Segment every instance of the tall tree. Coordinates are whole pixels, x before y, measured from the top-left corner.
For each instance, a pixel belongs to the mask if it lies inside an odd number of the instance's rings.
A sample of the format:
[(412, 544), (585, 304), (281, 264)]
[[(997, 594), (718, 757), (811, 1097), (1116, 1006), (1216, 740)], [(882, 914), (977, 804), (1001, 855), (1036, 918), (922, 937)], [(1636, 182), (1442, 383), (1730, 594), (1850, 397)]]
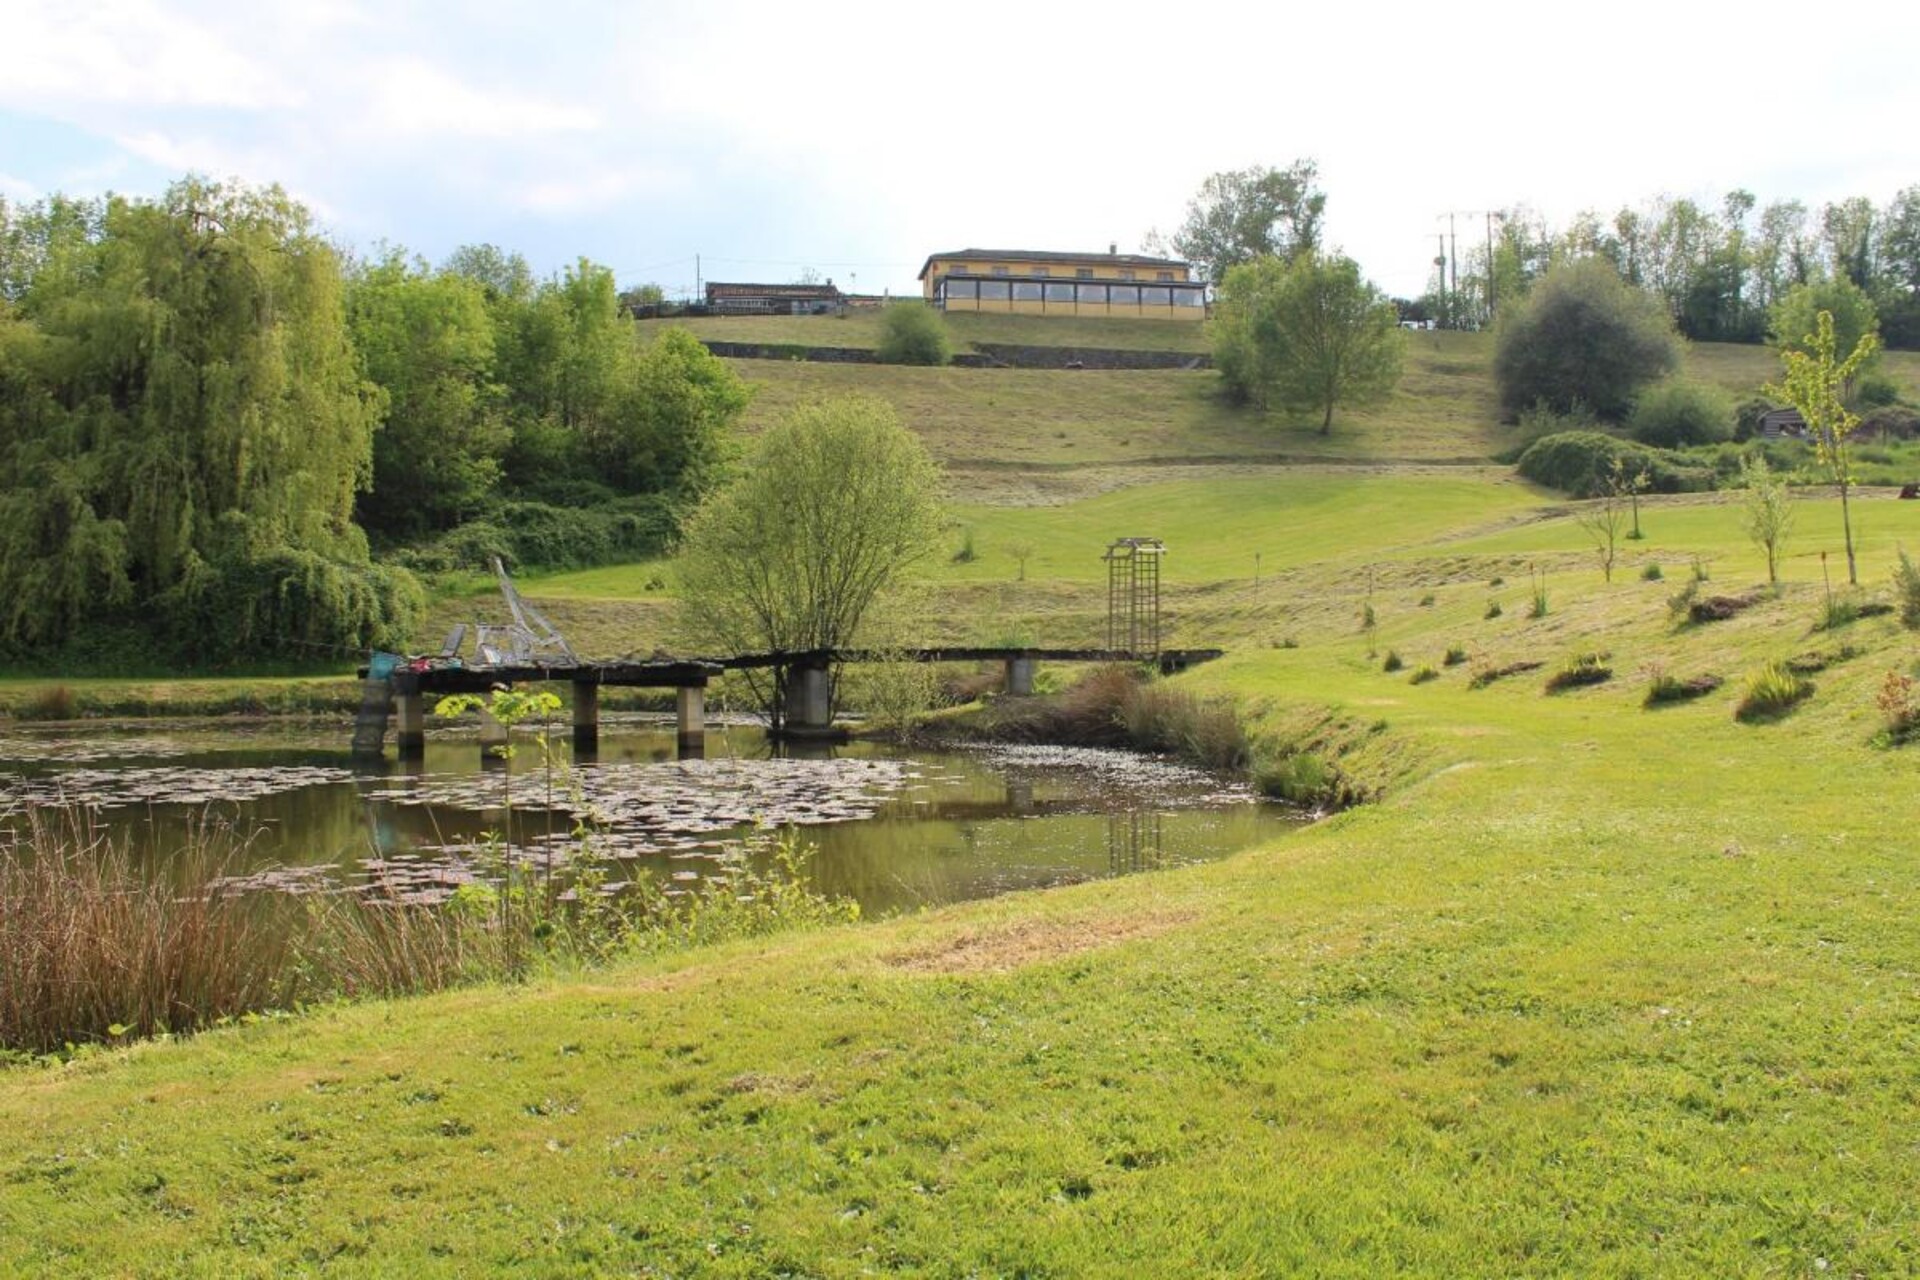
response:
[(1841, 275), (1794, 286), (1770, 309), (1768, 341), (1781, 351), (1792, 350), (1812, 354), (1817, 328), (1817, 317), (1824, 312), (1829, 317), (1839, 349), (1853, 351), (1867, 335), (1878, 335), (1878, 314), (1865, 290)]
[(1205, 280), (1219, 282), (1231, 267), (1269, 256), (1287, 260), (1317, 250), (1327, 197), (1317, 186), (1317, 167), (1311, 159), (1299, 159), (1285, 169), (1258, 167), (1217, 173), (1208, 177), (1190, 203), (1180, 229), (1165, 239), (1156, 231), (1146, 237), (1149, 248), (1159, 251), (1168, 248), (1193, 264)]
[(1784, 372), (1781, 384), (1767, 386), (1764, 390), (1798, 409), (1815, 444), (1818, 457), (1839, 490), (1850, 585), (1858, 585), (1857, 567), (1850, 517), (1850, 491), (1853, 484), (1850, 437), (1862, 420), (1846, 404), (1851, 382), (1877, 352), (1880, 340), (1872, 331), (1861, 336), (1844, 359), (1837, 356), (1835, 317), (1824, 309), (1816, 317), (1813, 331), (1801, 342), (1781, 349)]
[(1214, 323), (1215, 360), (1232, 396), (1265, 406), (1320, 414), (1322, 434), (1330, 432), (1335, 406), (1375, 401), (1390, 394), (1399, 377), (1403, 346), (1395, 306), (1361, 276), (1357, 263), (1348, 258), (1309, 254), (1288, 263), (1270, 257), (1232, 268), (1222, 283)]
[(509, 433), (493, 378), (494, 334), (484, 285), (454, 272), (434, 273), (396, 251), (354, 275), (348, 291), (349, 326), (366, 377), (386, 393), (385, 419), (373, 442), (373, 484), (359, 501), (358, 512), (368, 529), (394, 538), (449, 528), (472, 515), (497, 486)]
[(118, 604), (132, 603), (202, 655), (310, 641), (358, 645), (392, 640), (419, 600), (409, 581), (370, 568), (364, 536), (351, 519), (355, 493), (368, 482), (379, 393), (361, 380), (347, 336), (339, 264), (300, 206), (280, 192), (186, 180), (155, 202), (111, 200), (95, 237), (67, 248), (76, 269), (38, 272), (19, 305), (37, 340), (7, 345), (14, 365), (3, 380), (25, 390), (25, 409), (0, 429), (0, 474), (9, 486), (0, 496), (0, 639), (20, 645), (58, 643)]

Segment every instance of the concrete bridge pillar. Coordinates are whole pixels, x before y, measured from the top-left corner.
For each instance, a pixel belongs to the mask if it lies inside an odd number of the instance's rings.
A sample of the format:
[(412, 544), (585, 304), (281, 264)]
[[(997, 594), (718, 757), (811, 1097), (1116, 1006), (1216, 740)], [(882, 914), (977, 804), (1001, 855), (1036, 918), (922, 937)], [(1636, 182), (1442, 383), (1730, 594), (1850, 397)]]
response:
[(1016, 697), (1032, 696), (1034, 689), (1034, 679), (1037, 662), (1032, 656), (1014, 656), (1004, 660), (1004, 688), (1006, 695)]
[(831, 677), (827, 667), (794, 667), (788, 674), (784, 712), (786, 728), (796, 731), (823, 731), (831, 728)]
[(705, 731), (705, 686), (681, 686), (676, 691), (677, 739), (678, 755), (683, 759), (704, 759)]
[(421, 760), (425, 753), (424, 712), (423, 698), (416, 685), (396, 692), (395, 698), (398, 714), (396, 741), (399, 760)]
[(482, 764), (484, 768), (504, 767), (507, 762), (508, 732), (506, 726), (492, 715), (490, 710), (484, 707), (480, 711), (480, 743)]
[(599, 684), (576, 680), (572, 685), (572, 745), (576, 756), (595, 754), (598, 746)]

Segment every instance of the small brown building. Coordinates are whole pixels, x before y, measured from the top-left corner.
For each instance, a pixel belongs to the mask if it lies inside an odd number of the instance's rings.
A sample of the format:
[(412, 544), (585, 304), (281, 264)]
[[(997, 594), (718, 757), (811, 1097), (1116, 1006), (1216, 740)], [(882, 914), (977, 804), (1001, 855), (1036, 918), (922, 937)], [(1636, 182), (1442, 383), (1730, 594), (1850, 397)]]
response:
[(847, 299), (829, 279), (825, 284), (778, 284), (710, 282), (705, 285), (705, 303), (713, 314), (784, 315), (834, 314), (844, 309)]
[(1760, 416), (1755, 427), (1755, 437), (1762, 439), (1805, 438), (1807, 430), (1806, 424), (1798, 409), (1787, 407), (1770, 410)]

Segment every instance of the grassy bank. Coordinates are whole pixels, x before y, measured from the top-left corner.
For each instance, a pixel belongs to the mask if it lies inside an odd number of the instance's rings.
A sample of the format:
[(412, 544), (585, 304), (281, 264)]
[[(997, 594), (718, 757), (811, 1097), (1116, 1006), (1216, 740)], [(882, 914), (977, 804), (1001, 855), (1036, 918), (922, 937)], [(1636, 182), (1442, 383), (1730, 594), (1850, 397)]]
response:
[[(1172, 686), (1240, 707), (1256, 749), (1317, 745), (1379, 798), (1280, 845), (1219, 864), (644, 960), (579, 978), (344, 1008), (0, 1078), (0, 1271), (266, 1273), (326, 1267), (350, 1274), (629, 1270), (702, 1275), (1005, 1274), (1886, 1274), (1912, 1266), (1920, 1180), (1906, 1128), (1920, 1039), (1910, 929), (1920, 890), (1905, 806), (1914, 749), (1873, 747), (1886, 673), (1913, 667), (1913, 634), (1881, 615), (1822, 632), (1818, 549), (1837, 549), (1831, 502), (1806, 502), (1782, 593), (1755, 593), (1761, 566), (1726, 502), (1680, 498), (1647, 504), (1646, 533), (1608, 584), (1565, 506), (1482, 477), (1345, 476), (1320, 508), (1308, 474), (1280, 483), (1133, 491), (1144, 507), (977, 508), (976, 539), (990, 544), (1045, 516), (1066, 542), (1155, 514), (1178, 525), (1177, 639), (1232, 638), (1233, 653)], [(1104, 589), (1075, 555), (1019, 583), (966, 564), (931, 567), (937, 614), (956, 629), (993, 610), (1046, 625), (1099, 618)], [(1886, 598), (1894, 543), (1920, 544), (1920, 504), (1870, 500), (1858, 508), (1869, 591)], [(1800, 661), (1814, 692), (1772, 723), (1735, 720), (1748, 675), (1772, 659)], [(1728, 621), (1691, 624), (1670, 609), (1699, 556), (1713, 577), (1700, 589), (1752, 598)], [(544, 581), (539, 597), (589, 611), (617, 581)], [(1724, 681), (1690, 702), (1644, 705), (1660, 675)], [(1551, 675), (1589, 653), (1611, 678), (1550, 695)], [(1283, 536), (1257, 585), (1236, 566), (1267, 528)]]

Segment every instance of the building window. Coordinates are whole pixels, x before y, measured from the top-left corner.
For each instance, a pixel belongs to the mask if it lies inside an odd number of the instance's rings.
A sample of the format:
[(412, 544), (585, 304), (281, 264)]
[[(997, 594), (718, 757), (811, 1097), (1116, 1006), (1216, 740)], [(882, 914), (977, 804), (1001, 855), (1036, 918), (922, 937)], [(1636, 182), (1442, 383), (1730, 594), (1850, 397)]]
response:
[(1021, 302), (1040, 302), (1043, 298), (1043, 285), (1035, 281), (1014, 281), (1013, 286), (1013, 300)]
[(1164, 287), (1142, 286), (1140, 290), (1142, 304), (1148, 306), (1167, 307), (1171, 305), (1170, 290)]
[(1184, 307), (1200, 307), (1204, 305), (1204, 294), (1202, 289), (1195, 287), (1193, 288), (1174, 288), (1173, 294), (1174, 305)]
[(1174, 280), (1176, 275), (1171, 271), (1156, 271), (1156, 279), (1165, 282), (1170, 282)]
[(1090, 279), (1094, 277), (1094, 272), (1092, 268), (1078, 268), (1075, 272), (1076, 277), (1080, 279)]
[(980, 301), (1007, 301), (1009, 297), (1009, 283), (1005, 281), (987, 280), (978, 281)]
[(1076, 286), (1068, 283), (1050, 283), (1045, 286), (1045, 301), (1049, 303), (1072, 303), (1074, 299)]
[(950, 279), (945, 283), (946, 297), (950, 300), (977, 300), (977, 282), (970, 280), (956, 280)]
[(1140, 290), (1138, 286), (1132, 285), (1116, 285), (1111, 287), (1110, 296), (1111, 304), (1133, 306), (1138, 304)]
[(997, 265), (990, 268), (992, 275), (999, 276), (1007, 276), (1010, 270), (1005, 266)]
[(1037, 277), (1048, 277), (1050, 274), (1050, 269), (1046, 267), (1033, 267), (1032, 274)]
[(950, 267), (950, 274), (957, 275), (965, 275), (969, 274), (969, 267), (963, 264), (956, 264)]
[(1135, 270), (1129, 269), (1120, 269), (1119, 276), (1120, 279), (1130, 281), (1136, 279)]
[(1079, 303), (1084, 304), (1104, 305), (1107, 300), (1106, 294), (1107, 286), (1102, 284), (1082, 284), (1077, 286), (1076, 298)]

